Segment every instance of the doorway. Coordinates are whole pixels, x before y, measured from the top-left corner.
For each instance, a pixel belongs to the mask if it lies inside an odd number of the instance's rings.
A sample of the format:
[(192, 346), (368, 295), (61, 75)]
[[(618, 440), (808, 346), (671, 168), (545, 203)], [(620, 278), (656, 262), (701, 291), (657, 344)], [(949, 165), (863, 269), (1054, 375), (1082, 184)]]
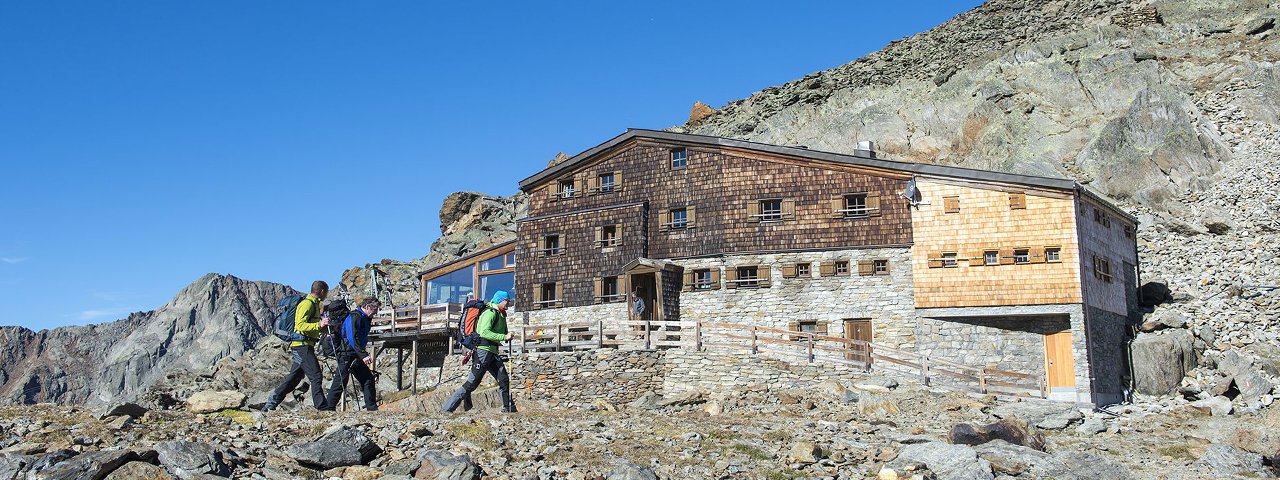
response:
[(861, 319), (844, 319), (844, 338), (863, 342), (867, 342), (863, 345), (853, 344), (849, 345), (849, 351), (845, 354), (846, 360), (858, 361), (864, 363), (869, 367), (871, 363), (871, 358), (870, 343), (873, 337), (872, 326), (871, 319), (867, 318)]
[[(630, 285), (631, 291), (628, 297), (629, 301), (628, 310), (630, 319), (636, 321), (654, 321), (657, 307), (656, 296), (656, 273), (638, 273), (630, 275)], [(638, 299), (641, 304), (636, 304)]]
[(1051, 399), (1054, 393), (1069, 393), (1074, 395), (1075, 389), (1074, 357), (1072, 347), (1072, 335), (1070, 331), (1060, 331), (1058, 332), (1045, 334), (1045, 366), (1047, 386)]

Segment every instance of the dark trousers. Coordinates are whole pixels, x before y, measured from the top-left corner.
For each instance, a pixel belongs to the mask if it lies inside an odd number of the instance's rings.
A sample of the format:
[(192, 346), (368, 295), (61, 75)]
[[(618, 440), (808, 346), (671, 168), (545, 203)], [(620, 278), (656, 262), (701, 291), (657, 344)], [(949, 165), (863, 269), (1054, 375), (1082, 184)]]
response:
[(304, 376), (308, 379), (310, 392), (314, 406), (318, 409), (325, 409), (327, 404), (325, 399), (322, 385), (323, 381), (321, 370), (312, 346), (299, 346), (291, 348), (293, 362), (289, 372), (269, 398), (265, 406), (265, 410), (272, 410), (281, 403), (282, 399), (296, 388)]
[(452, 412), (466, 399), (470, 400), (470, 395), (480, 384), (485, 373), (489, 373), (497, 380), (504, 411), (512, 412), (516, 410), (510, 391), (509, 382), (509, 376), (505, 365), (496, 353), (477, 349), (473, 358), (470, 371), (467, 379), (463, 384), (442, 406), (442, 411), (447, 413)]
[(336, 408), (339, 398), (345, 392), (347, 376), (353, 376), (361, 389), (364, 406), (367, 411), (377, 411), (377, 405), (375, 395), (375, 378), (367, 365), (363, 362), (363, 358), (354, 352), (343, 352), (338, 355), (337, 370), (326, 395), (327, 404), (329, 408)]

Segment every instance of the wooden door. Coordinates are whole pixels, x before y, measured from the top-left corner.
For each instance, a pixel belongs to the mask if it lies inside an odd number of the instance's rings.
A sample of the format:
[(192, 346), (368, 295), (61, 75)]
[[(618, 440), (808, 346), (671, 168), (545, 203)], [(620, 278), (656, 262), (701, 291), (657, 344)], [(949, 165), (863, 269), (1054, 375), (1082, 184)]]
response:
[[(847, 339), (856, 340), (869, 343), (872, 341), (872, 325), (870, 319), (844, 319), (844, 337)], [(863, 362), (869, 365), (871, 361), (869, 345), (864, 347), (856, 345), (852, 345), (849, 352), (845, 355), (847, 360), (853, 360)]]
[(1070, 331), (1062, 331), (1045, 335), (1045, 352), (1047, 380), (1050, 391), (1057, 387), (1075, 387), (1074, 361), (1072, 347), (1072, 335)]

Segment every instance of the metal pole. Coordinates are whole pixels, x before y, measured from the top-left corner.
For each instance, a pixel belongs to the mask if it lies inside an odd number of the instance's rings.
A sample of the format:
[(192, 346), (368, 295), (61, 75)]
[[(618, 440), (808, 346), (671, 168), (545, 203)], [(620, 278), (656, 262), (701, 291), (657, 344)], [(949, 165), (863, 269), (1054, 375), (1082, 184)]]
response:
[(412, 394), (415, 395), (418, 393), (417, 384), (418, 386), (418, 339), (415, 337), (412, 341), (412, 378), (411, 382), (412, 386)]
[(403, 390), (403, 369), (404, 365), (403, 358), (403, 348), (397, 346), (397, 362), (396, 381), (396, 385), (397, 391)]

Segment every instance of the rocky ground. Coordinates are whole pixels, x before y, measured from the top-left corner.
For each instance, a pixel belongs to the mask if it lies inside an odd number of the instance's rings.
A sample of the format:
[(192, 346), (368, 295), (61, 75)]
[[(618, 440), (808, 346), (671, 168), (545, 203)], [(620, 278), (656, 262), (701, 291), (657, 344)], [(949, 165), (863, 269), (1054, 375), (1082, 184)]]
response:
[(487, 478), (545, 479), (746, 478), (928, 478), (949, 479), (1038, 478), (1123, 479), (1255, 478), (1273, 476), (1280, 445), (1280, 411), (1273, 408), (1236, 416), (1215, 416), (1191, 407), (1131, 406), (1100, 413), (1064, 404), (931, 390), (882, 377), (806, 390), (756, 388), (666, 398), (650, 394), (628, 405), (593, 404), (544, 408), (534, 399), (524, 399), (520, 413), (473, 412), (456, 414), (388, 412), (323, 413), (300, 410), (263, 413), (240, 410), (246, 395), (236, 392), (203, 392), (178, 410), (148, 410), (128, 404), (98, 411), (57, 406), (13, 407), (0, 410), (0, 478), (67, 479), (94, 478), (381, 478), (458, 479)]

